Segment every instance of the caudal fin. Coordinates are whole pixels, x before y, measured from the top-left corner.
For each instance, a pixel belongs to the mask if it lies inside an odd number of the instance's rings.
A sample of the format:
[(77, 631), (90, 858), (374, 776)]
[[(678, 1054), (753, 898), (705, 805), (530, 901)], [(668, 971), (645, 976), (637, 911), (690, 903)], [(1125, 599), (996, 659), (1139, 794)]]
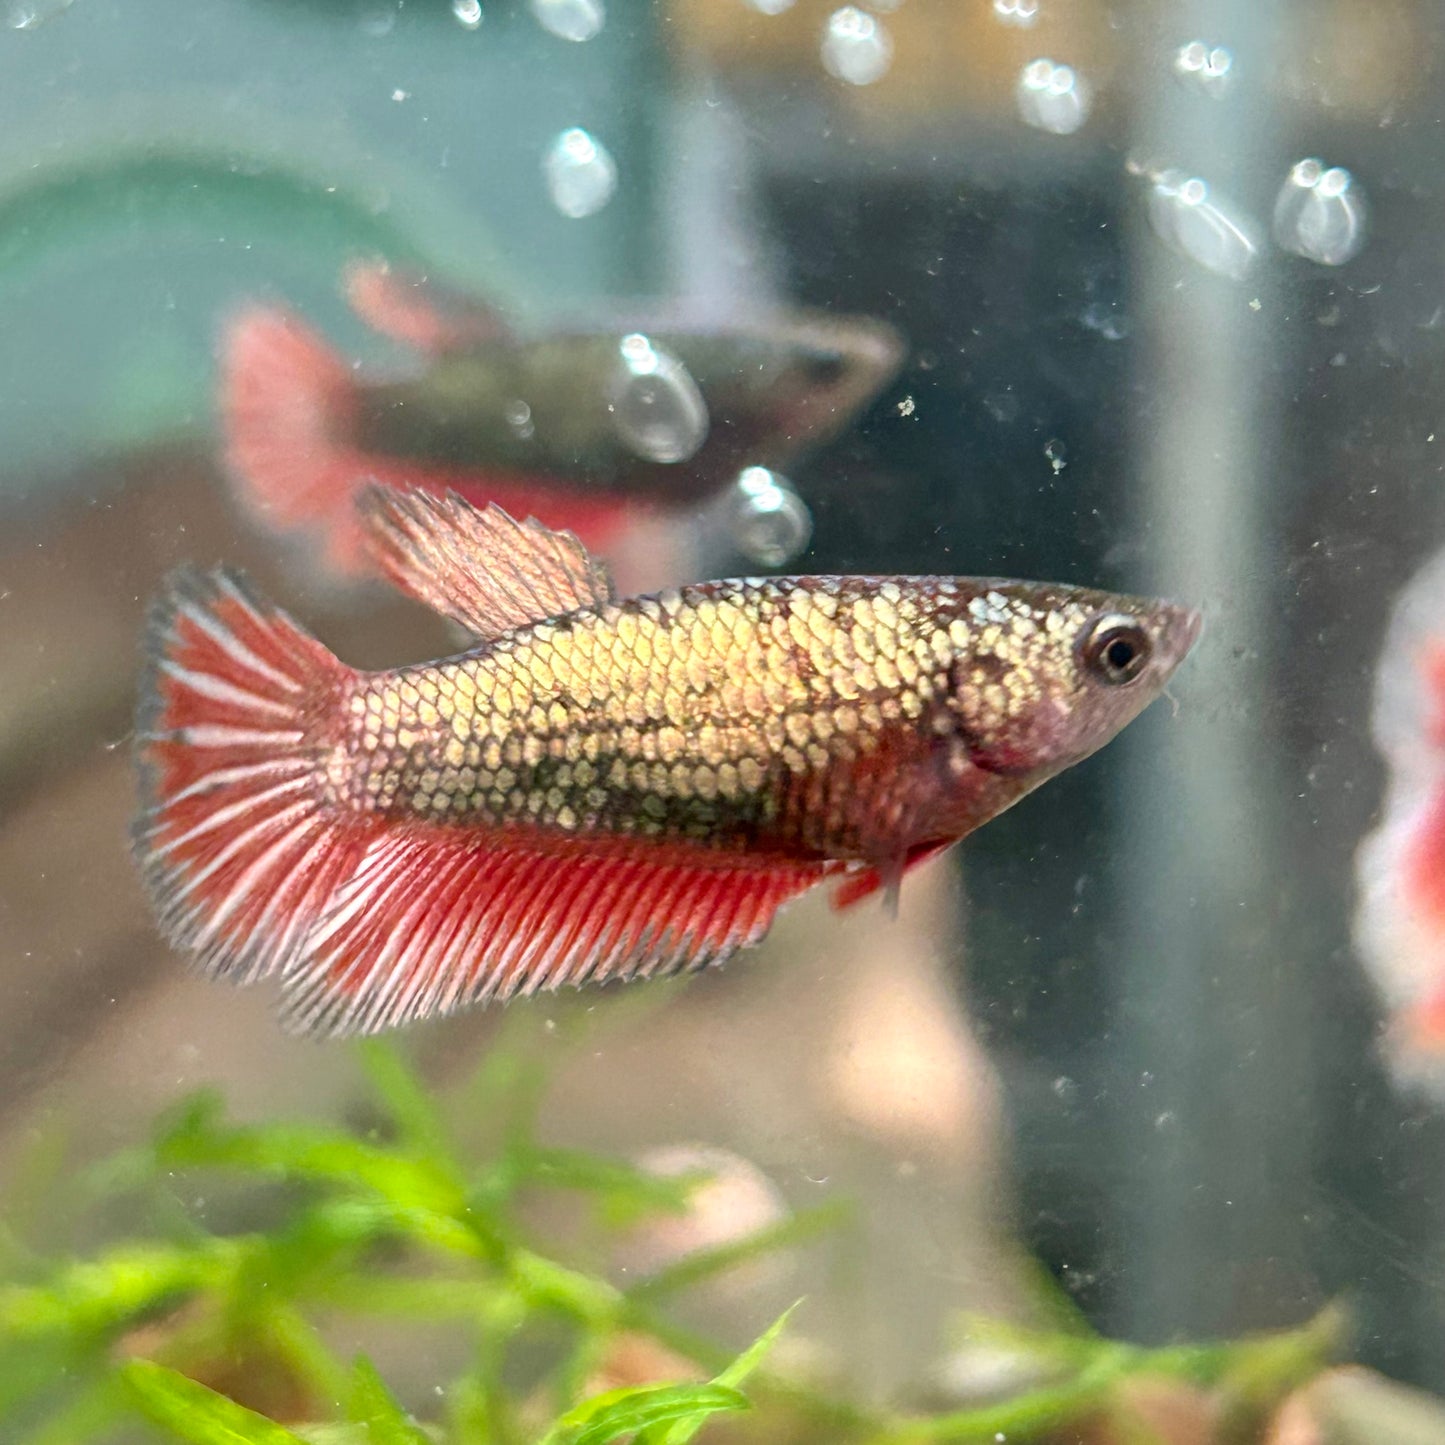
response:
[(260, 601), (230, 572), (177, 572), (151, 610), (137, 719), (141, 809), (134, 831), (135, 850), (160, 923), (168, 939), (212, 974), (249, 982), (284, 966), (324, 902), (353, 867), (361, 845), (357, 816), (326, 799), (324, 763), (350, 671), (284, 613)]
[(241, 313), (226, 327), (221, 350), (221, 410), (228, 464), (235, 477), (240, 498), (261, 520), (282, 528), (313, 524), (346, 507), (361, 478), (352, 472), (346, 440), (354, 421), (354, 383), (349, 369), (318, 335), (285, 309), (256, 308)]

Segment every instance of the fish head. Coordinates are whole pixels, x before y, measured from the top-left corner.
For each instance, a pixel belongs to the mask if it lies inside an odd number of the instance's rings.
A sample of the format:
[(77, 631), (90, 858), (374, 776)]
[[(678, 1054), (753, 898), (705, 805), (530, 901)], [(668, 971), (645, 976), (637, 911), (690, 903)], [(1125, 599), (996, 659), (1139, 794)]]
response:
[(970, 583), (971, 595), (960, 598), (949, 634), (954, 643), (948, 707), (958, 746), (954, 749), (959, 768), (1016, 780), (1019, 795), (1101, 748), (1159, 695), (1200, 634), (1199, 612), (1165, 601), (1076, 588), (1021, 582)]
[(792, 449), (820, 444), (843, 430), (897, 374), (905, 354), (904, 340), (889, 323), (861, 316), (831, 316), (797, 313), (778, 323), (768, 339), (771, 350), (767, 402), (774, 423)]

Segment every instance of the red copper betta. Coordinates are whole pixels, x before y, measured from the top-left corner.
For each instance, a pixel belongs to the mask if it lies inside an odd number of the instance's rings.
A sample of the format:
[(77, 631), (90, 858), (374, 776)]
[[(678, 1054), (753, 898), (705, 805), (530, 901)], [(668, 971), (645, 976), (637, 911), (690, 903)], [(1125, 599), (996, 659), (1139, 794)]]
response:
[(451, 497), (372, 490), (362, 508), (378, 561), (397, 585), (472, 631), (477, 645), (454, 658), (380, 673), (356, 672), (228, 572), (178, 574), (153, 609), (138, 728), (143, 807), (135, 838), (163, 931), (210, 973), (243, 981), (280, 974), (290, 1026), (315, 1033), (369, 1032), (484, 1001), (595, 979), (653, 977), (720, 962), (763, 937), (780, 905), (826, 879), (840, 878), (840, 904), (896, 887), (905, 871), (988, 821), (1045, 780), (1103, 745), (1157, 696), (1199, 632), (1198, 614), (1166, 603), (1056, 585), (937, 577), (796, 577), (722, 581), (620, 602), (578, 540)]

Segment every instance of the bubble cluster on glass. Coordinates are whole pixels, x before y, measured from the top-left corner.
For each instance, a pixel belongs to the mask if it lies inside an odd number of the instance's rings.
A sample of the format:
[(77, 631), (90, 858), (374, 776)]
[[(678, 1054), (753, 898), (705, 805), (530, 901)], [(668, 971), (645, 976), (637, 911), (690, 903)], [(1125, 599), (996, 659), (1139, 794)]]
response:
[(825, 26), (821, 47), (821, 59), (826, 70), (837, 79), (856, 86), (865, 86), (876, 82), (886, 74), (892, 62), (893, 48), (890, 36), (880, 20), (855, 6), (847, 6), (833, 12)]
[(1362, 247), (1367, 227), (1367, 211), (1363, 194), (1349, 171), (1341, 167), (1327, 167), (1317, 158), (1307, 158), (1294, 165), (1280, 190), (1274, 207), (1273, 228), (1275, 239), (1283, 249), (1322, 265), (1337, 266), (1349, 261)]
[(1194, 39), (1182, 45), (1174, 55), (1173, 70), (1178, 77), (1213, 98), (1220, 98), (1225, 94), (1234, 76), (1234, 60), (1232, 52), (1226, 47)]
[(1036, 58), (1023, 67), (1015, 88), (1017, 107), (1021, 119), (1030, 126), (1057, 135), (1073, 134), (1087, 120), (1092, 96), (1088, 84), (1073, 67), (1045, 58)]
[(1213, 273), (1236, 280), (1242, 280), (1250, 271), (1260, 250), (1257, 229), (1245, 214), (1213, 194), (1204, 179), (1171, 169), (1153, 177), (1148, 198), (1148, 216), (1157, 235), (1176, 252)]
[(1003, 23), (1020, 28), (1031, 28), (1039, 19), (1039, 0), (993, 0), (993, 11), (996, 18)]
[(451, 8), (454, 16), (463, 27), (470, 30), (475, 30), (480, 27), (483, 19), (483, 13), (480, 0), (453, 0)]
[(579, 43), (588, 41), (600, 33), (604, 27), (606, 18), (603, 0), (531, 0), (530, 8), (535, 18), (548, 32), (562, 39)]
[(615, 162), (602, 143), (583, 129), (574, 127), (564, 131), (556, 137), (543, 158), (543, 172), (548, 192), (553, 203), (562, 214), (573, 219), (581, 219), (597, 213), (611, 200), (616, 188), (617, 174)]
[(806, 550), (812, 536), (813, 522), (811, 512), (790, 481), (779, 473), (760, 466), (752, 466), (740, 473), (728, 497), (727, 522), (730, 536), (739, 553), (761, 566), (774, 568), (782, 566)]
[(619, 344), (616, 364), (608, 388), (608, 404), (616, 436), (636, 455), (649, 461), (671, 465), (692, 458), (707, 438), (710, 416), (701, 391), (683, 362), (639, 332), (624, 336)]

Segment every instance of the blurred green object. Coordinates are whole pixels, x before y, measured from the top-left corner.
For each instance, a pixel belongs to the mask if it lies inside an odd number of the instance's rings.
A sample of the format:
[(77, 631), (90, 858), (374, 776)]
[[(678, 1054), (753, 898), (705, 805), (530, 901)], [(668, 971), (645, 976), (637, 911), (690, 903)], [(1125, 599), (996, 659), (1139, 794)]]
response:
[[(632, 1435), (643, 1445), (685, 1445), (708, 1421), (757, 1416), (762, 1436), (897, 1445), (907, 1441), (1042, 1440), (1092, 1421), (1102, 1442), (1143, 1440), (1136, 1409), (1151, 1380), (1180, 1399), (1205, 1399), (1231, 1440), (1254, 1439), (1283, 1399), (1297, 1390), (1341, 1432), (1374, 1408), (1405, 1422), (1440, 1420), (1438, 1404), (1352, 1374), (1321, 1374), (1342, 1344), (1344, 1315), (1331, 1309), (1298, 1330), (1226, 1343), (1143, 1349), (1094, 1336), (1040, 1284), (1039, 1316), (1059, 1325), (1037, 1330), (988, 1319), (967, 1322), (966, 1342), (1035, 1362), (1030, 1383), (1009, 1397), (926, 1415), (859, 1407), (764, 1361), (792, 1322), (790, 1309), (736, 1359), (670, 1321), (666, 1299), (763, 1254), (800, 1244), (840, 1226), (837, 1208), (804, 1212), (627, 1289), (529, 1240), (523, 1197), (563, 1189), (585, 1201), (604, 1242), (630, 1222), (685, 1210), (699, 1177), (661, 1178), (623, 1163), (542, 1146), (530, 1128), (541, 1080), (503, 1041), (485, 1058), (476, 1081), (438, 1098), (391, 1046), (371, 1041), (358, 1050), (377, 1113), (356, 1128), (306, 1122), (235, 1126), (214, 1094), (197, 1095), (161, 1120), (150, 1143), (63, 1181), (77, 1212), (66, 1232), (139, 1208), (148, 1228), (83, 1257), (45, 1256), (0, 1216), (9, 1245), (0, 1292), (0, 1421), (6, 1439), (88, 1445), (120, 1438), (136, 1419), (193, 1445), (280, 1445), (296, 1441), (409, 1445), (477, 1440), (595, 1445)], [(471, 1344), (461, 1376), (435, 1381), (438, 1418), (415, 1421), (369, 1360), (338, 1359), (326, 1328), (340, 1315), (391, 1319), (401, 1331), (441, 1322)], [(205, 1196), (216, 1209), (218, 1171), (240, 1184), (231, 1210), (250, 1227), (213, 1233), (188, 1209), (177, 1210), (178, 1188), (200, 1170), (211, 1177)], [(1327, 1434), (1324, 1444), (1435, 1439), (1402, 1427), (1398, 1435)], [(642, 1343), (646, 1377), (613, 1364), (625, 1340)]]

